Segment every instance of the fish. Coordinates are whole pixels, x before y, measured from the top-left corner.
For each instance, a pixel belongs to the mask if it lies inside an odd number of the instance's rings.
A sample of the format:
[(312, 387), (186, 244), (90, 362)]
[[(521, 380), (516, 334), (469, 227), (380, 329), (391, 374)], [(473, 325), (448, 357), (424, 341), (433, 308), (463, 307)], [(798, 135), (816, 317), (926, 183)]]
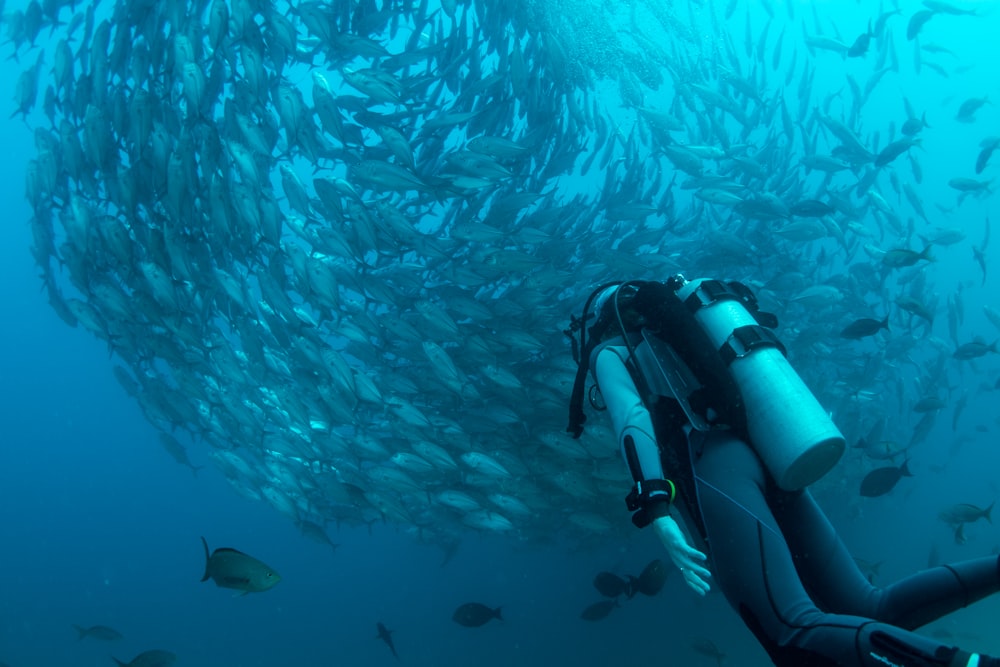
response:
[(956, 177), (948, 180), (948, 185), (954, 189), (964, 193), (987, 193), (991, 192), (990, 187), (992, 180), (978, 180), (970, 178), (960, 177)]
[(602, 620), (608, 616), (615, 608), (619, 607), (618, 599), (611, 599), (597, 602), (590, 605), (583, 610), (580, 615), (581, 619), (592, 622)]
[(503, 620), (501, 613), (501, 607), (492, 608), (486, 605), (475, 602), (470, 602), (459, 606), (454, 612), (452, 617), (453, 621), (465, 627), (479, 627), (484, 625), (494, 619)]
[(878, 577), (881, 566), (885, 563), (882, 561), (872, 562), (855, 557), (853, 559), (861, 572), (868, 581), (874, 584), (874, 580)]
[(930, 262), (934, 261), (931, 251), (932, 246), (928, 245), (919, 253), (915, 251), (903, 248), (894, 249), (887, 251), (882, 260), (883, 265), (888, 268), (901, 268), (911, 266), (922, 260)]
[(231, 548), (219, 548), (210, 554), (206, 539), (202, 537), (206, 563), (202, 582), (212, 579), (217, 586), (241, 591), (241, 595), (253, 592), (265, 592), (281, 581), (280, 575), (269, 566), (253, 557)]
[(169, 667), (177, 662), (177, 656), (169, 651), (154, 649), (145, 651), (139, 654), (129, 662), (124, 662), (116, 658), (112, 658), (119, 667)]
[(881, 151), (877, 155), (873, 161), (876, 167), (883, 167), (889, 164), (913, 147), (921, 145), (921, 139), (910, 136), (895, 141), (889, 144)]
[(908, 461), (904, 461), (900, 466), (889, 466), (876, 469), (868, 473), (861, 482), (860, 493), (863, 497), (876, 497), (884, 495), (891, 491), (903, 477), (912, 477), (907, 465)]
[(108, 626), (98, 625), (87, 627), (82, 627), (77, 625), (73, 625), (79, 636), (79, 641), (89, 637), (95, 639), (105, 641), (116, 641), (122, 639), (123, 635), (116, 630)]
[(984, 518), (988, 523), (992, 523), (991, 516), (991, 512), (995, 504), (995, 501), (983, 509), (973, 504), (963, 503), (955, 504), (940, 513), (939, 518), (946, 523), (952, 525), (964, 523), (972, 523)]
[(975, 165), (975, 172), (977, 175), (982, 173), (995, 150), (1000, 146), (1000, 137), (990, 137), (983, 140), (980, 144), (981, 149), (977, 157)]
[(695, 652), (715, 660), (718, 667), (722, 667), (725, 663), (727, 659), (727, 655), (719, 649), (717, 645), (710, 639), (703, 637), (693, 639), (691, 645)]
[(871, 20), (869, 23), (867, 31), (859, 36), (848, 49), (846, 53), (847, 57), (862, 57), (867, 53), (871, 40), (875, 35), (872, 29)]
[(914, 136), (924, 129), (930, 127), (926, 121), (926, 111), (920, 118), (910, 117), (904, 122), (900, 130), (903, 135), (908, 136)]
[(393, 631), (391, 631), (381, 622), (377, 622), (377, 634), (376, 639), (381, 639), (388, 647), (394, 656), (398, 661), (399, 657), (397, 653), (391, 636)]
[(609, 572), (600, 572), (595, 577), (593, 581), (593, 585), (604, 597), (615, 598), (624, 594), (631, 598), (632, 594), (632, 582)]
[(908, 22), (906, 34), (908, 40), (914, 40), (927, 22), (937, 13), (931, 10), (922, 10), (913, 14)]
[(955, 118), (959, 121), (969, 123), (974, 121), (975, 114), (988, 100), (985, 96), (981, 98), (970, 98), (963, 102), (958, 111)]
[(970, 360), (984, 356), (989, 353), (998, 353), (998, 344), (1000, 340), (987, 344), (981, 338), (974, 341), (960, 345), (951, 356), (958, 360)]
[[(149, 12), (115, 0), (105, 18), (55, 1), (5, 13), (10, 53), (20, 64), (8, 109), (32, 127), (23, 171), (33, 260), (47, 301), (63, 322), (107, 346), (120, 384), (161, 436), (154, 444), (194, 471), (178, 431), (198, 435), (199, 448), (239, 493), (275, 508), (312, 540), (332, 546), (325, 528), (385, 521), (450, 556), (468, 533), (489, 532), (532, 543), (607, 541), (630, 529), (606, 504), (610, 490), (629, 483), (605, 420), (593, 418), (580, 440), (558, 440), (577, 367), (558, 332), (594, 287), (608, 281), (708, 273), (753, 280), (761, 301), (788, 309), (787, 345), (804, 377), (836, 379), (813, 384), (818, 399), (855, 424), (903, 411), (865, 440), (864, 457), (898, 465), (910, 445), (928, 437), (940, 409), (914, 414), (909, 408), (953, 382), (948, 373), (984, 373), (978, 384), (995, 384), (993, 368), (953, 367), (952, 352), (972, 337), (950, 280), (987, 283), (989, 233), (967, 253), (958, 209), (928, 198), (921, 161), (945, 164), (934, 133), (964, 141), (971, 158), (948, 175), (958, 203), (993, 191), (995, 138), (952, 132), (959, 116), (985, 121), (994, 93), (959, 87), (947, 113), (913, 108), (908, 79), (897, 92), (906, 115), (883, 114), (871, 104), (900, 64), (902, 34), (913, 40), (913, 67), (921, 77), (944, 71), (956, 83), (970, 54), (961, 40), (927, 42), (929, 20), (949, 21), (965, 7), (941, 2), (875, 12), (863, 34), (843, 37), (823, 24), (797, 42), (790, 38), (802, 19), (765, 3), (766, 25), (748, 19), (744, 37), (693, 4), (668, 3), (634, 49), (592, 27), (629, 23), (628, 3), (603, 3), (600, 13), (575, 15), (562, 3), (535, 3), (527, 33), (519, 3), (403, 3), (355, 3), (344, 13), (317, 2), (296, 3), (288, 15), (246, 2), (159, 3)], [(876, 355), (821, 354), (874, 296), (896, 305), (891, 335), (879, 336)], [(934, 245), (934, 253), (964, 252), (956, 274), (924, 269), (920, 248)], [(948, 350), (933, 327), (946, 298), (948, 294)], [(964, 300), (990, 302), (979, 286), (967, 285)], [(921, 370), (912, 383), (900, 377), (915, 361)], [(623, 124), (616, 100), (637, 113)], [(667, 88), (677, 94), (664, 102), (649, 93)], [(203, 30), (162, 31), (164, 22)], [(641, 577), (621, 577), (635, 594)]]
[(874, 335), (881, 330), (889, 330), (888, 322), (889, 316), (887, 315), (882, 320), (878, 320), (870, 318), (860, 318), (854, 321), (841, 330), (840, 337), (855, 340)]
[(635, 586), (640, 593), (649, 596), (656, 596), (662, 589), (667, 577), (668, 571), (661, 559), (654, 559), (643, 569), (638, 578)]
[(195, 466), (189, 459), (185, 448), (170, 434), (161, 431), (159, 435), (161, 444), (163, 447), (178, 464), (185, 466), (191, 469), (193, 475), (196, 476), (198, 471), (204, 468), (204, 466)]

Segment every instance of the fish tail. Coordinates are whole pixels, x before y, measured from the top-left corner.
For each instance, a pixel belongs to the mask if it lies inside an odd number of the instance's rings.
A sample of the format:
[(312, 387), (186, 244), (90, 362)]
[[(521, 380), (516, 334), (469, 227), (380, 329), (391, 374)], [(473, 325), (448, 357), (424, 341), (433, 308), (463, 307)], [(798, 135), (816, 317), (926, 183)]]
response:
[(889, 324), (888, 326), (889, 319), (889, 315), (887, 312), (887, 314), (880, 324), (880, 328), (882, 328), (889, 332)]
[(210, 577), (209, 567), (210, 561), (210, 554), (207, 542), (202, 535), (201, 540), (203, 544), (205, 555), (205, 571), (203, 576), (201, 579), (202, 582), (207, 581)]
[(900, 467), (901, 476), (909, 477), (913, 476), (908, 467), (908, 463), (909, 459), (906, 459)]
[(125, 663), (112, 656), (112, 660), (120, 667), (127, 667), (129, 663)]
[(78, 640), (83, 640), (88, 634), (88, 630), (77, 625), (73, 623), (72, 627), (77, 631), (79, 635)]
[(991, 513), (996, 501), (995, 501), (988, 506), (988, 507), (983, 510), (983, 517), (990, 523), (992, 524)]
[(932, 245), (928, 244), (924, 249), (920, 255), (920, 258), (933, 262), (935, 259), (931, 254)]
[(499, 620), (504, 620), (501, 614), (502, 606), (498, 606), (497, 608), (493, 610), (494, 617)]

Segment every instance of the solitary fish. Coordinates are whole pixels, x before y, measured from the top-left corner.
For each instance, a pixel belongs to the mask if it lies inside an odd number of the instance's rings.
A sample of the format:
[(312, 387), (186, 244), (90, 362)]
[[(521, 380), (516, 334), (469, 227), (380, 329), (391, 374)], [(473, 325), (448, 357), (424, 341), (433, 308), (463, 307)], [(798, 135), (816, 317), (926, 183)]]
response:
[(617, 599), (610, 599), (601, 601), (593, 604), (584, 609), (580, 616), (583, 620), (592, 621), (597, 621), (606, 618), (618, 605)]
[(623, 579), (617, 575), (609, 572), (600, 572), (595, 577), (593, 581), (594, 586), (604, 597), (614, 598), (624, 594), (632, 595), (630, 582)]
[(116, 658), (111, 658), (121, 667), (168, 667), (172, 665), (176, 662), (176, 655), (171, 652), (162, 650), (148, 650), (138, 655), (131, 661), (126, 663), (121, 661)]
[(643, 570), (638, 579), (638, 591), (648, 596), (655, 596), (662, 590), (668, 573), (668, 571), (660, 559), (654, 559)]
[(383, 623), (377, 621), (377, 639), (381, 639), (390, 649), (394, 657), (398, 660), (399, 658), (395, 648), (391, 637), (392, 631), (387, 628)]
[(206, 539), (202, 537), (206, 561), (205, 573), (201, 580), (203, 582), (211, 579), (220, 587), (235, 589), (240, 591), (244, 594), (252, 592), (263, 592), (275, 586), (281, 579), (280, 575), (264, 563), (235, 549), (227, 548), (219, 548), (210, 554)]
[(954, 505), (941, 513), (939, 516), (943, 521), (949, 524), (972, 523), (982, 518), (992, 524), (991, 513), (995, 502), (985, 508), (981, 508), (975, 505), (966, 503), (962, 503)]
[(868, 473), (862, 481), (860, 490), (860, 494), (865, 497), (877, 497), (885, 494), (892, 490), (902, 477), (911, 477), (912, 475), (908, 469), (906, 460), (903, 464), (897, 467), (893, 466), (884, 467), (876, 469)]
[(725, 663), (727, 656), (716, 646), (712, 640), (703, 637), (692, 640), (692, 648), (698, 653), (715, 660), (717, 665), (720, 667)]
[(880, 330), (884, 329), (888, 331), (888, 314), (882, 321), (871, 318), (861, 318), (856, 320), (846, 327), (840, 333), (840, 337), (855, 340), (874, 335)]
[(86, 628), (77, 625), (73, 625), (79, 635), (78, 639), (81, 640), (88, 637), (95, 639), (106, 641), (115, 641), (123, 638), (123, 635), (116, 630), (107, 626), (97, 625)]
[(480, 627), (495, 618), (499, 620), (503, 620), (501, 613), (501, 607), (493, 608), (487, 606), (479, 603), (472, 602), (461, 605), (455, 611), (453, 615), (453, 620), (460, 625), (467, 627)]

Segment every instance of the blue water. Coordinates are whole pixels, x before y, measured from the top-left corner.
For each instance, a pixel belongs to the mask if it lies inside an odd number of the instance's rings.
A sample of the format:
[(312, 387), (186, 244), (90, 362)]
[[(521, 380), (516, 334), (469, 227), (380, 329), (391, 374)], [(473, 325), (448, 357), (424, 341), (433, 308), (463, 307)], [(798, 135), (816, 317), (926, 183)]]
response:
[[(113, 378), (107, 347), (80, 328), (69, 329), (47, 305), (30, 252), (29, 208), (24, 199), (24, 164), (34, 153), (31, 131), (20, 118), (0, 121), (4, 161), (0, 199), (6, 207), (0, 250), (0, 416), (0, 661), (15, 667), (111, 664), (110, 655), (126, 661), (143, 650), (162, 647), (179, 655), (179, 665), (262, 667), (395, 664), (394, 658), (374, 634), (377, 620), (391, 629), (403, 665), (502, 665), (715, 664), (691, 648), (692, 637), (708, 637), (730, 656), (729, 665), (766, 665), (766, 657), (718, 593), (697, 600), (673, 575), (658, 598), (634, 598), (601, 623), (580, 621), (579, 611), (600, 598), (589, 582), (599, 570), (637, 574), (646, 563), (665, 554), (648, 531), (583, 550), (557, 540), (549, 546), (522, 545), (515, 537), (486, 537), (469, 530), (453, 560), (441, 567), (442, 551), (389, 524), (329, 530), (338, 552), (305, 539), (287, 519), (266, 505), (237, 496), (197, 443), (184, 439), (194, 464), (208, 466), (197, 475), (173, 462), (159, 445), (158, 434)], [(901, 75), (888, 75), (863, 113), (865, 130), (879, 125), (884, 146), (889, 122), (906, 120), (898, 95), (906, 94), (918, 111), (926, 109), (932, 126), (918, 155), (926, 172), (921, 193), (933, 219), (967, 230), (967, 241), (935, 251), (937, 261), (928, 271), (943, 300), (961, 284), (968, 314), (962, 333), (996, 339), (997, 333), (981, 314), (982, 303), (1000, 308), (1000, 280), (993, 272), (984, 288), (968, 248), (981, 240), (986, 215), (1000, 220), (994, 197), (971, 199), (949, 216), (936, 211), (930, 202), (955, 205), (948, 178), (971, 174), (980, 139), (1000, 131), (1000, 107), (987, 103), (972, 126), (951, 120), (964, 98), (985, 95), (1000, 104), (995, 75), (997, 16), (986, 11), (980, 19), (934, 17), (924, 36), (956, 52), (955, 64), (979, 65), (970, 72), (945, 79), (932, 72), (913, 73), (904, 23), (919, 4), (903, 3), (904, 13), (890, 24), (903, 62)], [(845, 459), (844, 488), (825, 489), (820, 499), (854, 553), (869, 561), (884, 561), (878, 580), (884, 583), (925, 566), (932, 546), (947, 560), (997, 552), (1000, 536), (991, 524), (969, 526), (969, 543), (959, 546), (936, 514), (955, 501), (986, 505), (997, 498), (997, 392), (975, 392), (981, 383), (993, 384), (999, 375), (996, 355), (950, 375), (973, 393), (959, 433), (970, 437), (956, 453), (949, 410), (914, 459), (915, 476), (886, 498), (860, 502), (855, 484), (864, 472), (855, 459)], [(241, 598), (200, 580), (203, 571), (202, 534), (212, 547), (238, 548), (271, 564), (284, 578), (274, 590)], [(1000, 653), (1000, 600), (989, 600), (932, 626), (965, 646)], [(875, 56), (848, 62), (821, 51), (808, 59), (819, 68), (815, 101), (843, 88), (843, 67), (865, 81)], [(850, 3), (817, 1), (826, 26), (838, 26), (848, 43), (863, 29), (874, 3)], [(470, 600), (503, 607), (504, 622), (468, 630), (451, 621), (453, 609)], [(111, 625), (126, 637), (114, 643), (78, 639), (72, 625)], [(0, 66), (0, 90), (13, 91), (18, 74), (33, 58)], [(799, 26), (808, 3), (800, 3), (785, 44), (806, 58)], [(742, 50), (744, 10), (733, 17), (733, 38)], [(991, 272), (1000, 271), (996, 238), (987, 252)], [(934, 334), (946, 339), (943, 314)], [(751, 21), (762, 26), (763, 15), (755, 6)], [(983, 177), (996, 177), (998, 167), (989, 167)], [(788, 21), (779, 3), (776, 21)]]

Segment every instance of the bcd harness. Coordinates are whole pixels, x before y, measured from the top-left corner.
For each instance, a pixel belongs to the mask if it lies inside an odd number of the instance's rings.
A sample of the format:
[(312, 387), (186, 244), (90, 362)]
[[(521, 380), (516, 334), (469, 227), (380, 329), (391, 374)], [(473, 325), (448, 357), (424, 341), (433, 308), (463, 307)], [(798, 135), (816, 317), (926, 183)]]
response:
[[(682, 475), (676, 485), (672, 480), (644, 479), (634, 454), (624, 447), (626, 460), (635, 484), (626, 498), (626, 507), (633, 513), (632, 522), (640, 528), (666, 513), (678, 494), (678, 484), (688, 497), (692, 490), (689, 459), (686, 448), (671, 447), (675, 438), (686, 438), (681, 428), (686, 423), (701, 423), (700, 427), (734, 429), (746, 435), (746, 417), (739, 389), (728, 370), (729, 363), (759, 346), (775, 346), (784, 351), (770, 329), (778, 324), (774, 315), (760, 311), (755, 296), (746, 286), (736, 282), (704, 281), (683, 303), (675, 292), (686, 283), (681, 275), (664, 282), (632, 281), (604, 284), (590, 294), (580, 318), (571, 318), (570, 327), (563, 332), (571, 339), (572, 352), (578, 368), (570, 401), (568, 431), (577, 439), (582, 433), (586, 415), (583, 409), (586, 380), (594, 350), (600, 344), (619, 335), (628, 351), (626, 365), (646, 407), (654, 417), (654, 428), (661, 458), (668, 459)], [(652, 392), (636, 361), (633, 339), (637, 332), (660, 339), (677, 352), (700, 386), (689, 397), (665, 396)], [(721, 300), (738, 300), (756, 321), (756, 325), (739, 327), (719, 350), (693, 315), (698, 309)], [(617, 290), (602, 304), (601, 312), (591, 313), (593, 302), (602, 292), (617, 285)], [(683, 455), (671, 450), (684, 449)]]

